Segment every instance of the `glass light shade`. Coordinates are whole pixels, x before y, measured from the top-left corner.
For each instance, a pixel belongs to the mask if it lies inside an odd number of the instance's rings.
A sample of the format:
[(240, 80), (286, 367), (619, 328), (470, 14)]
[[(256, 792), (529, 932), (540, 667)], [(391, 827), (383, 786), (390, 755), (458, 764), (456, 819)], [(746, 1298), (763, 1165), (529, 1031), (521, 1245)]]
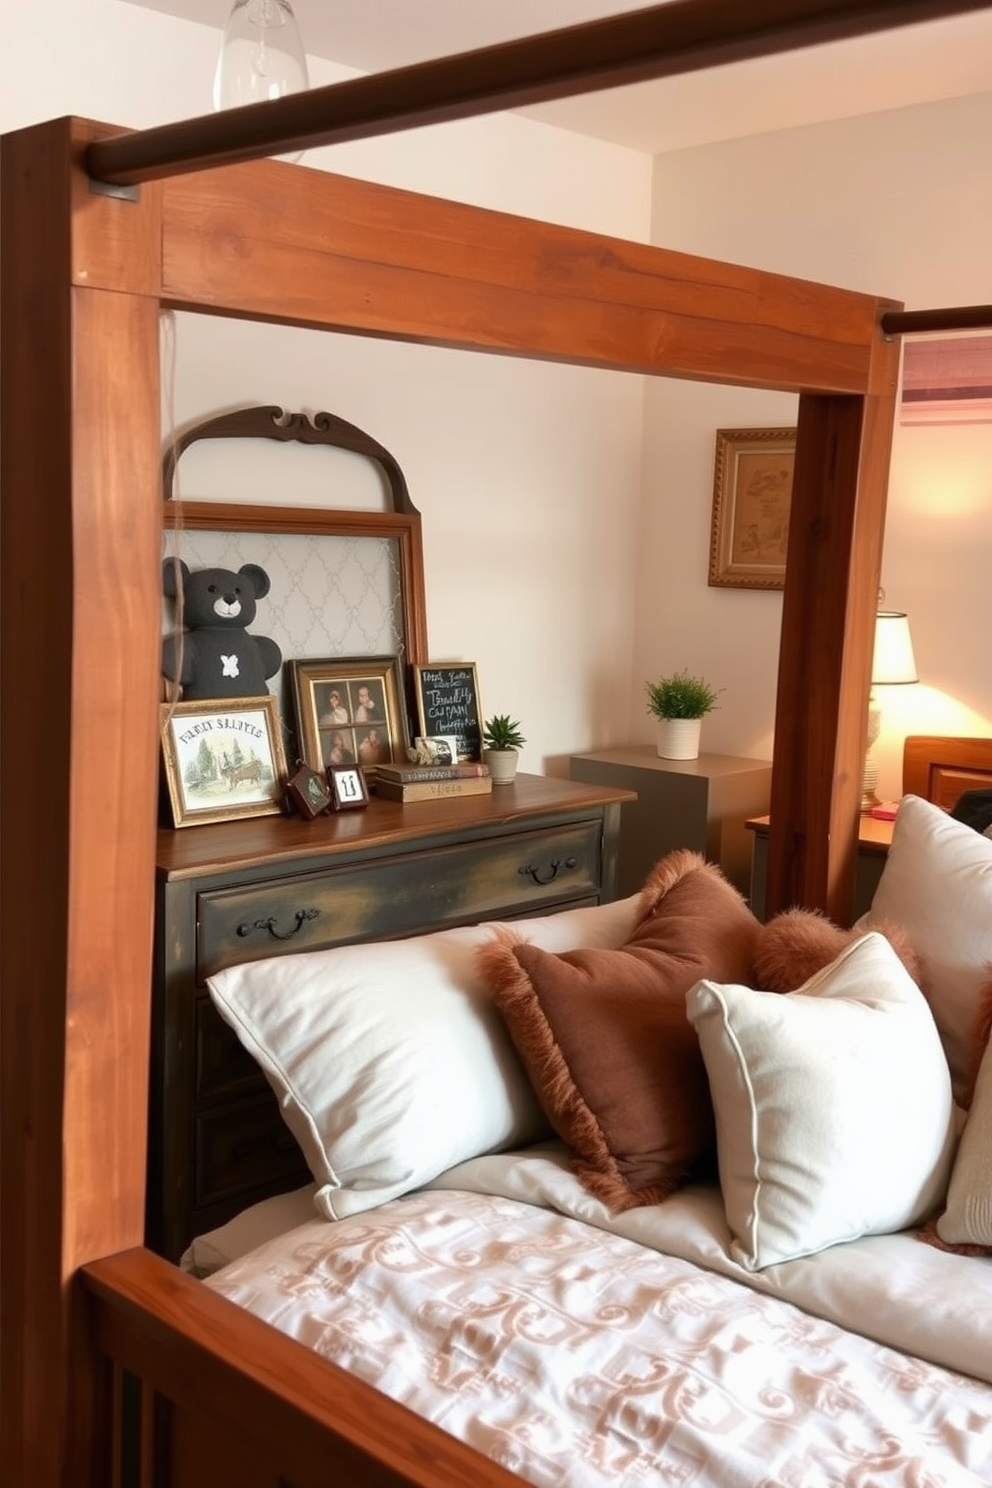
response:
[(290, 0), (236, 0), (226, 25), (214, 78), (213, 105), (215, 111), (275, 99), (289, 93), (306, 90), (309, 84), (306, 56)]
[(872, 685), (891, 685), (915, 683), (919, 681), (908, 618), (904, 612), (888, 611), (878, 611), (876, 619), (871, 680)]

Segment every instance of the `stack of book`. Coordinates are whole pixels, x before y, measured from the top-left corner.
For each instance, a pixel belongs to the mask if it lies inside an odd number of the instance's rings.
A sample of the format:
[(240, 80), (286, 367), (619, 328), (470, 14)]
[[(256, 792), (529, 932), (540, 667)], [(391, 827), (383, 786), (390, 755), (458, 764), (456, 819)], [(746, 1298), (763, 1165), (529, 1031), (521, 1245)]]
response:
[(382, 765), (377, 767), (374, 778), (374, 788), (377, 795), (385, 799), (403, 802), (423, 801), (489, 793), (492, 789), (492, 780), (487, 765), (480, 763), (465, 762), (451, 765)]

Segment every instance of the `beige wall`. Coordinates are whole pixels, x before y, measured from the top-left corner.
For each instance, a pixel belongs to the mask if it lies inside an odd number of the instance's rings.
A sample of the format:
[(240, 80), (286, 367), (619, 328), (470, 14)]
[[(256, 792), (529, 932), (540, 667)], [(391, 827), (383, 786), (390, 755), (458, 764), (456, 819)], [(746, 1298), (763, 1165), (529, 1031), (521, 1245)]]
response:
[[(652, 237), (665, 245), (895, 297), (914, 309), (991, 301), (992, 198), (987, 143), (992, 134), (992, 93), (673, 153), (655, 159)], [(770, 748), (781, 599), (772, 593), (706, 587), (714, 432), (718, 427), (794, 421), (794, 399), (659, 382), (649, 389), (646, 406), (644, 519), (633, 674), (636, 681), (673, 665), (688, 664), (727, 688), (705, 731), (710, 748), (763, 755)], [(992, 725), (992, 670), (987, 659), (992, 612), (992, 423), (965, 427), (896, 428), (882, 578), (887, 605), (909, 612), (922, 686), (882, 689), (881, 792), (891, 796), (899, 792), (902, 741), (906, 733), (988, 733)], [(635, 694), (630, 727), (650, 734)]]

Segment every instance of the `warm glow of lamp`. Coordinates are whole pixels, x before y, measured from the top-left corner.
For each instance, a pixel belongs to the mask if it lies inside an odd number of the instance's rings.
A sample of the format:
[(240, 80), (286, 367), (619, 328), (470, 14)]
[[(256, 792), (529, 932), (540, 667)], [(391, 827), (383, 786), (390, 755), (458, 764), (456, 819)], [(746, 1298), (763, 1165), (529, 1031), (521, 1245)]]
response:
[(290, 0), (236, 0), (226, 25), (214, 78), (214, 110), (219, 110), (278, 98), (289, 93), (306, 90), (309, 84), (306, 56)]
[(878, 766), (871, 754), (880, 732), (881, 710), (874, 693), (875, 686), (901, 685), (919, 682), (908, 616), (903, 611), (879, 610), (876, 616), (871, 682), (872, 690), (869, 701), (868, 720), (861, 811), (866, 812), (879, 803), (877, 794)]

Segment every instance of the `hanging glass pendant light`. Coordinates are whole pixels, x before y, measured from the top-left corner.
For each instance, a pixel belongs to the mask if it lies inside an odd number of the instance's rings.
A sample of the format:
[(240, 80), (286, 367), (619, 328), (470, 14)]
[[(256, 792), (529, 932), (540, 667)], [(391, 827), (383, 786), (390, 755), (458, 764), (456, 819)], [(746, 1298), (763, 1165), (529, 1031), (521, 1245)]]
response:
[(306, 56), (290, 0), (236, 0), (226, 25), (214, 78), (213, 103), (215, 111), (278, 98), (288, 93), (306, 90), (309, 84)]

